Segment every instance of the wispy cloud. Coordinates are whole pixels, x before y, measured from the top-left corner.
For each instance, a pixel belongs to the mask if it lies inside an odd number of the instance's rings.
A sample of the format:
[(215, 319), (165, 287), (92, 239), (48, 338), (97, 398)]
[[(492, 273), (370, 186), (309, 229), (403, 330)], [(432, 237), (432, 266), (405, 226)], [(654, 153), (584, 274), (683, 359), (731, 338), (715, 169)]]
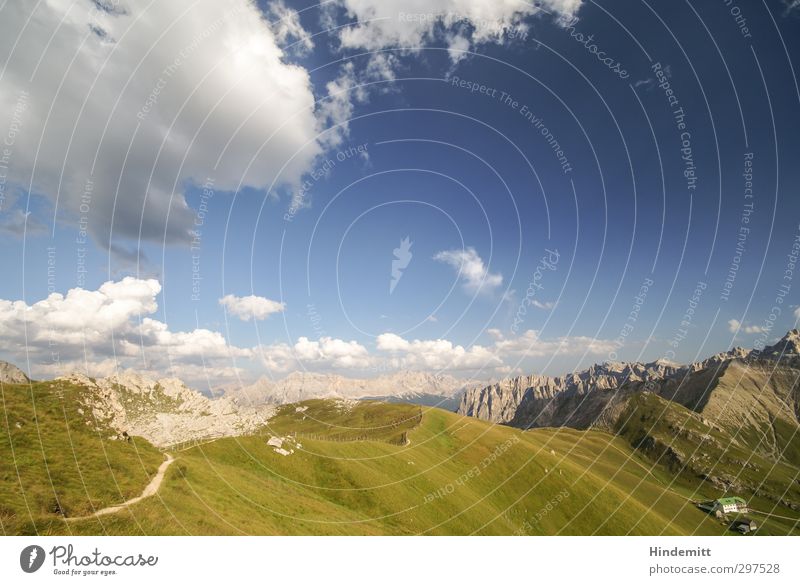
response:
[(739, 321), (735, 319), (728, 320), (728, 328), (731, 333), (735, 333), (742, 332), (748, 334), (762, 333), (766, 331), (763, 327), (752, 325), (744, 325)]
[(783, 0), (783, 2), (786, 7), (784, 14), (785, 17), (792, 13), (796, 11), (800, 11), (800, 0)]
[(265, 319), (272, 314), (285, 311), (285, 303), (274, 301), (261, 296), (251, 295), (243, 297), (228, 294), (219, 300), (219, 304), (225, 307), (229, 313), (244, 321), (249, 321), (251, 318), (255, 320), (261, 320)]
[(502, 285), (504, 279), (500, 273), (492, 273), (473, 247), (459, 250), (442, 251), (433, 256), (434, 260), (448, 264), (457, 270), (465, 290), (470, 293), (490, 293)]

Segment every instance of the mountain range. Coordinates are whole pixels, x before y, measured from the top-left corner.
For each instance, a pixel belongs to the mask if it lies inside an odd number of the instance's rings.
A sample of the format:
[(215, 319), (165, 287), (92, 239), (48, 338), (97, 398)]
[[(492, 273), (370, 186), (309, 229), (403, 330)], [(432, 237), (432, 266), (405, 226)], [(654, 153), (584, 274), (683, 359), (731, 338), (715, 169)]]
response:
[(751, 351), (737, 348), (685, 366), (662, 361), (647, 363), (605, 363), (565, 377), (521, 376), (465, 392), (458, 413), (524, 429), (550, 427), (601, 430), (625, 438), (632, 447), (656, 463), (663, 465), (690, 482), (705, 482), (725, 493), (751, 493), (793, 510), (800, 510), (800, 332), (793, 329), (774, 345)]
[(278, 381), (263, 377), (250, 385), (223, 389), (223, 395), (240, 405), (279, 405), (319, 398), (336, 399), (370, 399), (425, 404), (451, 410), (457, 408), (459, 400), (466, 388), (464, 381), (447, 374), (436, 374), (412, 371), (401, 371), (368, 379), (350, 378), (339, 375), (308, 372), (295, 372)]
[[(463, 382), (449, 376), (403, 372), (367, 381), (298, 372), (278, 382), (263, 381), (211, 399), (174, 378), (155, 379), (129, 370), (102, 379), (73, 374), (47, 381), (33, 381), (12, 364), (0, 363), (5, 430), (0, 435), (0, 460), (12, 463), (0, 468), (0, 528), (8, 534), (470, 534), (721, 534), (729, 530), (730, 519), (714, 519), (696, 507), (699, 501), (726, 496), (744, 497), (757, 516), (762, 534), (796, 534), (800, 525), (800, 332), (792, 330), (777, 343), (755, 352), (738, 348), (686, 366), (668, 362), (600, 364), (566, 376), (521, 376), (465, 391)], [(459, 413), (409, 402), (432, 398), (441, 402), (460, 396)], [(158, 488), (158, 498), (143, 497)], [(156, 477), (160, 487), (149, 489)]]
[[(739, 347), (692, 364), (682, 365), (663, 360), (646, 363), (609, 362), (595, 365), (586, 370), (559, 377), (531, 375), (509, 378), (487, 386), (469, 389), (462, 396), (458, 412), (463, 415), (523, 428), (565, 426), (581, 429), (603, 423), (634, 392), (648, 391), (700, 413), (715, 407), (719, 383), (729, 369), (743, 368), (750, 376), (783, 374), (786, 370), (800, 367), (800, 332), (792, 329), (777, 343), (760, 351), (749, 351)], [(798, 399), (796, 380), (787, 388), (783, 383), (776, 399), (782, 406), (765, 406), (770, 416), (787, 417), (796, 421)], [(764, 403), (766, 395), (774, 395), (772, 385), (757, 398)], [(793, 406), (787, 409), (786, 401)]]

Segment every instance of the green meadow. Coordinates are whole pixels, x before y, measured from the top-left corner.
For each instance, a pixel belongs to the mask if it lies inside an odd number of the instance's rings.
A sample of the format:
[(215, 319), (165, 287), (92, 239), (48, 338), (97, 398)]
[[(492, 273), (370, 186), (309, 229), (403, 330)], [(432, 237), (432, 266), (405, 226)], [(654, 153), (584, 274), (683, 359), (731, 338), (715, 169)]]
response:
[[(112, 440), (113, 433), (84, 408), (83, 388), (50, 383), (3, 387), (4, 432), (0, 434), (0, 458), (3, 462), (0, 519), (5, 534), (170, 534), (469, 535), (636, 534), (640, 535), (729, 534), (727, 526), (696, 508), (691, 500), (699, 495), (691, 479), (631, 447), (629, 439), (598, 430), (580, 431), (566, 428), (523, 431), (427, 407), (398, 403), (362, 402), (348, 405), (320, 399), (283, 407), (259, 434), (222, 439), (169, 453), (175, 458), (156, 494), (113, 514), (91, 517), (93, 511), (138, 496), (165, 456), (143, 440)], [(281, 455), (267, 440), (282, 436), (288, 455)], [(768, 533), (792, 533), (792, 525), (769, 525)]]

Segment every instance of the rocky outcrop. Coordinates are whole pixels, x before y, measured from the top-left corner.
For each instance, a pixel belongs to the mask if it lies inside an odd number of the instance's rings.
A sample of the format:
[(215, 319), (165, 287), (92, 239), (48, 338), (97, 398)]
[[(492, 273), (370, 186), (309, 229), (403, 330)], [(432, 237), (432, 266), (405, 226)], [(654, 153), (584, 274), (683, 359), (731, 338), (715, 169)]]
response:
[(0, 361), (0, 383), (9, 384), (25, 384), (30, 381), (26, 374), (20, 369), (14, 365), (4, 361)]
[(169, 378), (156, 380), (132, 371), (125, 371), (106, 378), (95, 379), (81, 374), (72, 374), (61, 379), (84, 387), (90, 391), (84, 393), (85, 407), (96, 421), (104, 423), (119, 433), (118, 437), (141, 436), (156, 446), (164, 447), (190, 441), (248, 434), (263, 426), (274, 412), (273, 408), (266, 406), (256, 408), (240, 405), (228, 398), (211, 399), (187, 387), (179, 379)]
[(754, 365), (765, 360), (780, 360), (781, 365), (800, 364), (800, 332), (793, 330), (777, 343), (760, 351), (748, 351), (738, 347), (702, 361), (684, 366), (663, 360), (647, 363), (625, 363), (613, 362), (595, 365), (585, 371), (557, 377), (531, 375), (506, 379), (492, 385), (467, 390), (462, 397), (458, 411), (460, 414), (519, 427), (569, 426), (583, 429), (604, 422), (632, 392), (649, 391), (699, 412), (705, 407), (715, 383), (731, 362), (740, 362)]

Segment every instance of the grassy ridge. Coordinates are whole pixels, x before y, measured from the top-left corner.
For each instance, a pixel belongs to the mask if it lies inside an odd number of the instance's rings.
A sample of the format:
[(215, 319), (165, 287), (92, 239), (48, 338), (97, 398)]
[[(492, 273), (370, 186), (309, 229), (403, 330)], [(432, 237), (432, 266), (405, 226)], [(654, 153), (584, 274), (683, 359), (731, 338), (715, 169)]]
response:
[[(223, 439), (179, 453), (157, 498), (151, 498), (116, 516), (76, 523), (72, 528), (85, 533), (209, 534), (593, 534), (719, 534), (725, 529), (689, 504), (685, 498), (665, 488), (669, 478), (654, 475), (642, 459), (621, 440), (603, 432), (546, 429), (529, 432), (489, 424), (436, 409), (425, 409), (422, 423), (408, 432), (412, 444), (405, 446), (378, 441), (301, 440), (302, 447), (289, 456), (278, 455), (263, 436)], [(329, 405), (305, 403), (305, 416), (321, 421), (321, 410)], [(388, 408), (384, 423), (397, 419), (397, 411)]]
[[(655, 466), (643, 438), (653, 436), (648, 419), (666, 401), (644, 395), (641, 404), (631, 402), (631, 423), (617, 436), (600, 430), (538, 429), (526, 432), (435, 409), (411, 405), (367, 402), (352, 404), (321, 400), (283, 407), (260, 435), (221, 439), (177, 452), (157, 495), (112, 515), (64, 522), (53, 503), (69, 516), (80, 516), (138, 495), (163, 459), (162, 454), (144, 441), (113, 441), (105, 421), (95, 421), (85, 405), (85, 389), (70, 385), (3, 386), (4, 409), (8, 432), (0, 433), (0, 453), (3, 463), (0, 505), (4, 533), (145, 534), (727, 534), (727, 528), (691, 505), (698, 478), (668, 464)], [(690, 433), (705, 433), (700, 416), (680, 407), (664, 416), (663, 441), (687, 412)], [(266, 442), (269, 437), (290, 436), (291, 455), (282, 455)], [(769, 523), (768, 533), (789, 533), (792, 526)], [(695, 438), (686, 434), (687, 448)], [(788, 478), (775, 476), (776, 485)], [(745, 456), (731, 450), (730, 457)]]
[(68, 531), (62, 516), (82, 516), (109, 505), (120, 503), (139, 494), (163, 460), (163, 455), (146, 441), (134, 438), (130, 441), (109, 439), (115, 434), (104, 421), (95, 420), (90, 409), (85, 406), (87, 389), (72, 384), (55, 382), (35, 382), (30, 385), (3, 384), (0, 388), (0, 515), (0, 527), (5, 534), (62, 533)]
[(280, 435), (292, 434), (301, 437), (318, 438), (336, 441), (369, 440), (386, 442), (396, 444), (404, 444), (407, 439), (407, 433), (420, 424), (422, 416), (421, 407), (406, 403), (387, 403), (370, 401), (350, 402), (345, 401), (316, 399), (305, 401), (301, 405), (293, 404), (281, 406), (275, 416), (268, 421), (267, 431)]

